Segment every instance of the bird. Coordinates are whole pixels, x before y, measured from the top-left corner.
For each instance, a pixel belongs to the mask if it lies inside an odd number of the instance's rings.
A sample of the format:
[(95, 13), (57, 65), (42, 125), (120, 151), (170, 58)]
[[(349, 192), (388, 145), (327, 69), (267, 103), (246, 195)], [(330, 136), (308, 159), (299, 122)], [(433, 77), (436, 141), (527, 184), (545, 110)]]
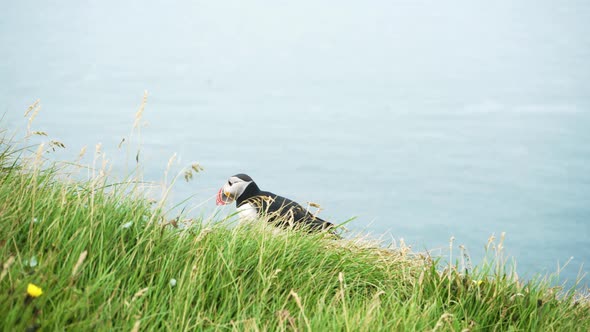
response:
[(290, 199), (275, 194), (271, 192), (261, 190), (251, 177), (246, 174), (241, 173), (231, 176), (228, 180), (218, 191), (216, 201), (217, 205), (227, 205), (236, 202), (238, 217), (240, 221), (255, 220), (267, 217), (269, 222), (277, 226), (288, 228), (286, 227), (304, 228), (310, 232), (314, 232), (333, 229), (335, 225), (316, 216), (310, 212), (298, 203)]

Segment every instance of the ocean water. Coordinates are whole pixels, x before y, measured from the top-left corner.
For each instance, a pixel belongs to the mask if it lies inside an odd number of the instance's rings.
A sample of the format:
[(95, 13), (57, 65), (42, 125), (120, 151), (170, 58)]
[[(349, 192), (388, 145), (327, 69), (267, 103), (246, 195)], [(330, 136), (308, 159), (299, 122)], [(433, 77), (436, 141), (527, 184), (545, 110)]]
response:
[(43, 107), (32, 126), (65, 143), (68, 149), (55, 153), (56, 158), (73, 158), (84, 145), (92, 150), (99, 141), (113, 165), (113, 174), (123, 175), (135, 156), (135, 145), (118, 149), (121, 139), (128, 137), (145, 90), (149, 92), (140, 135), (135, 135), (133, 144), (141, 142), (141, 159), (146, 180), (161, 181), (171, 155), (176, 154), (169, 177), (196, 160), (206, 169), (189, 183), (179, 180), (171, 194), (172, 203), (188, 198), (194, 216), (232, 213), (232, 206), (218, 211), (212, 198), (230, 174), (249, 173), (262, 188), (300, 201), (320, 203), (323, 217), (337, 223), (355, 217), (348, 228), (410, 245), (416, 250), (430, 250), (447, 256), (450, 238), (467, 248), (475, 263), (482, 257), (488, 237), (506, 232), (506, 254), (515, 257), (519, 274), (526, 277), (553, 272), (571, 258), (558, 282), (575, 280), (579, 273), (587, 273), (590, 256), (590, 38), (590, 4), (586, 1), (497, 1), (490, 5), (463, 1), (333, 1), (315, 2), (303, 0), (295, 2), (277, 1), (180, 1), (168, 4), (145, 1), (44, 3), (22, 1), (0, 4), (0, 112), (4, 113), (3, 126), (21, 132), (27, 127), (22, 113), (37, 98)]

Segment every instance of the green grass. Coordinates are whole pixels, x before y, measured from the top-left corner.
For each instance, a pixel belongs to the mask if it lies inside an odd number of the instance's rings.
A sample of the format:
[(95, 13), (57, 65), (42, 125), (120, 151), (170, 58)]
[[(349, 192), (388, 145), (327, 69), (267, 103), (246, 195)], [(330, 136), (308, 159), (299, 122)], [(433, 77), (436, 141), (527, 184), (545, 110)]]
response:
[[(492, 260), (468, 273), (461, 272), (457, 264), (448, 266), (439, 260), (408, 252), (406, 248), (384, 249), (354, 240), (338, 240), (322, 234), (314, 235), (293, 231), (274, 232), (263, 226), (229, 227), (226, 222), (210, 223), (195, 220), (183, 230), (165, 222), (159, 204), (151, 204), (132, 182), (116, 185), (109, 184), (103, 176), (85, 182), (75, 181), (59, 166), (43, 166), (41, 153), (28, 155), (5, 142), (0, 145), (0, 259), (3, 265), (0, 283), (0, 318), (3, 329), (9, 331), (42, 330), (107, 331), (152, 330), (182, 331), (189, 330), (247, 330), (380, 331), (415, 330), (458, 331), (520, 330), (525, 331), (590, 330), (590, 305), (572, 291), (563, 293), (541, 281), (519, 282), (500, 262)], [(29, 282), (41, 287), (44, 294), (35, 298), (26, 295)]]

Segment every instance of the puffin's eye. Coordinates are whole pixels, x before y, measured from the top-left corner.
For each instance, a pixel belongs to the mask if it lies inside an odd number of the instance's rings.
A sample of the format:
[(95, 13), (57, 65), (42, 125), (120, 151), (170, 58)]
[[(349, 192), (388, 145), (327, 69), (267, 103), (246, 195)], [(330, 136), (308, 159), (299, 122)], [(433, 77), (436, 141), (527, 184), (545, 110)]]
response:
[(228, 183), (230, 187), (232, 184), (228, 179)]

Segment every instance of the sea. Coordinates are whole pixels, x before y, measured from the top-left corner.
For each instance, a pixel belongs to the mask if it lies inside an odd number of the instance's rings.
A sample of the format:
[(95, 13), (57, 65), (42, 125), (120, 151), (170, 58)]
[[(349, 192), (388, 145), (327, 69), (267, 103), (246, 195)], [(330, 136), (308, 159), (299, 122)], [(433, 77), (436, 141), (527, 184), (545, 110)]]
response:
[[(166, 189), (172, 215), (180, 208), (188, 217), (221, 218), (234, 212), (236, 207), (215, 207), (214, 195), (231, 174), (248, 173), (261, 188), (293, 199), (306, 206), (311, 201), (321, 206), (320, 216), (335, 223), (345, 223), (351, 234), (362, 234), (392, 245), (407, 245), (417, 252), (428, 252), (453, 261), (467, 255), (475, 266), (495, 251), (488, 241), (502, 242), (503, 256), (522, 278), (531, 279), (554, 274), (551, 283), (587, 288), (590, 259), (590, 31), (590, 1), (500, 0), (494, 2), (405, 0), (343, 1), (112, 1), (23, 1), (4, 2), (0, 7), (0, 124), (17, 138), (26, 136), (27, 131), (45, 131), (49, 137), (33, 135), (31, 142), (55, 140), (66, 145), (47, 155), (58, 160), (74, 160), (85, 146), (91, 165), (98, 145), (113, 178), (123, 178), (133, 169), (156, 188)], [(195, 162), (204, 168), (189, 181), (184, 180), (184, 170)], [(29, 126), (28, 106), (38, 100), (41, 107)], [(152, 190), (156, 200), (163, 190)]]

